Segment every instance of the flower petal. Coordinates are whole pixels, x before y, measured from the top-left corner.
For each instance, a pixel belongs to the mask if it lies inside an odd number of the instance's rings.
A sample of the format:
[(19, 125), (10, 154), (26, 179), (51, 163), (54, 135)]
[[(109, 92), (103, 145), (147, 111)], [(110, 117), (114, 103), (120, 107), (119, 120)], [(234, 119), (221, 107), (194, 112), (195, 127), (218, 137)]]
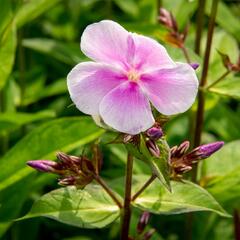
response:
[(126, 81), (126, 78), (120, 70), (109, 65), (105, 64), (90, 62), (84, 62), (86, 63), (81, 63), (75, 66), (67, 76), (67, 83), (71, 98), (79, 110), (87, 114), (94, 115), (99, 114), (99, 104), (103, 97), (114, 88), (119, 85), (124, 81)]
[(128, 48), (128, 39), (129, 33), (121, 26), (117, 23), (109, 20), (105, 20), (89, 25), (84, 31), (81, 38), (81, 49), (84, 54), (90, 58), (96, 61), (104, 62), (109, 63), (118, 63), (122, 64), (126, 60), (126, 56)]
[(135, 58), (134, 56), (135, 67), (142, 70), (147, 71), (155, 69), (159, 69), (165, 66), (165, 67), (168, 66), (172, 67), (176, 65), (175, 64), (168, 54), (166, 50), (163, 46), (153, 39), (134, 33), (132, 35), (135, 45)]
[(198, 80), (196, 76), (195, 72), (190, 65), (177, 63), (177, 66), (173, 68), (163, 69), (149, 73), (143, 74), (141, 77), (141, 86), (144, 90), (149, 99), (157, 110), (161, 113), (166, 115), (170, 115), (179, 113), (184, 112), (192, 105), (196, 97), (198, 88)]
[(154, 119), (152, 115), (151, 110), (150, 104), (144, 94), (141, 90), (137, 83), (131, 82), (127, 82), (122, 84), (114, 89), (104, 97), (100, 104), (100, 113), (105, 123), (118, 131), (134, 135), (146, 130), (154, 124)]

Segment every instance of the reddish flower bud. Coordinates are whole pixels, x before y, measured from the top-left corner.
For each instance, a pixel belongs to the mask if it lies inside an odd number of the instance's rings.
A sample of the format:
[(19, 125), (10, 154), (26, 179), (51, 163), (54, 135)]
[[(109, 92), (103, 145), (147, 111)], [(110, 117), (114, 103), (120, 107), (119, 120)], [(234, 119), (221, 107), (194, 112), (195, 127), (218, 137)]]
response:
[(82, 156), (81, 162), (80, 169), (83, 173), (92, 175), (93, 174), (95, 173), (95, 169), (92, 162), (89, 160), (83, 157)]
[(154, 143), (156, 142), (152, 140), (148, 140), (147, 142), (146, 140), (146, 145), (149, 151), (153, 156), (158, 157), (160, 156), (160, 151), (156, 143)]
[(62, 179), (60, 179), (58, 183), (59, 183), (59, 185), (65, 186), (69, 186), (77, 184), (76, 183), (76, 177), (72, 176), (68, 176)]
[(193, 163), (202, 159), (208, 158), (210, 156), (215, 152), (219, 150), (224, 144), (224, 142), (222, 141), (218, 141), (213, 143), (202, 145), (194, 149), (188, 154), (186, 155), (186, 159), (189, 161), (193, 162)]
[(33, 161), (28, 161), (27, 164), (28, 165), (33, 168), (39, 171), (44, 172), (56, 173), (58, 172), (57, 170), (59, 166), (57, 162), (46, 160), (35, 160)]
[(172, 30), (176, 31), (178, 30), (178, 27), (176, 21), (170, 12), (163, 8), (160, 8), (159, 15), (158, 19), (161, 24), (162, 22), (162, 24), (170, 29), (174, 29)]
[(79, 157), (73, 156), (68, 155), (62, 152), (58, 152), (56, 156), (57, 156), (58, 159), (62, 162), (67, 165), (72, 165), (73, 163), (77, 163), (77, 164), (79, 163), (81, 159)]
[(156, 141), (156, 140), (160, 139), (163, 135), (163, 131), (162, 131), (161, 127), (153, 127), (151, 128), (146, 131), (146, 135), (151, 139)]
[(183, 156), (187, 151), (189, 149), (190, 143), (189, 141), (184, 141), (184, 142), (179, 145), (180, 146), (175, 146), (172, 148), (171, 149), (171, 158), (179, 158)]
[(149, 240), (153, 235), (156, 231), (155, 229), (150, 229), (149, 231), (144, 234), (143, 239), (144, 240)]
[(229, 56), (227, 54), (221, 53), (219, 50), (218, 52), (220, 55), (222, 59), (222, 62), (225, 67), (226, 68), (230, 71), (236, 72), (240, 72), (240, 55), (236, 64), (232, 63)]
[(140, 217), (137, 227), (137, 230), (138, 234), (141, 234), (144, 230), (146, 226), (148, 223), (150, 217), (150, 213), (145, 211), (145, 213), (144, 211)]

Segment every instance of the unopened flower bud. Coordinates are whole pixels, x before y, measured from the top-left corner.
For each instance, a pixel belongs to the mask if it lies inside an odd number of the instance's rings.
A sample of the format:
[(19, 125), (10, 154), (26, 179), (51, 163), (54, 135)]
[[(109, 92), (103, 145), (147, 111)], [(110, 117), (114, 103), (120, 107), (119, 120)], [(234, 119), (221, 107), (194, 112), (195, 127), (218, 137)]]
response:
[(163, 8), (160, 8), (159, 15), (158, 19), (160, 23), (161, 23), (165, 26), (171, 29), (177, 30), (178, 29), (177, 24), (175, 20), (171, 14), (170, 12)]
[(195, 71), (199, 66), (199, 64), (197, 63), (190, 63), (190, 65)]
[(81, 160), (81, 164), (80, 169), (83, 173), (87, 174), (91, 174), (90, 175), (95, 173), (95, 169), (92, 162), (89, 160), (83, 157)]
[(147, 232), (144, 234), (143, 239), (145, 240), (149, 240), (153, 235), (156, 231), (156, 230), (152, 228), (153, 229), (151, 229)]
[(190, 153), (186, 155), (186, 158), (194, 163), (195, 162), (199, 160), (207, 158), (212, 155), (212, 154), (220, 149), (224, 144), (224, 142), (222, 141), (218, 141), (213, 143), (202, 145), (192, 150)]
[(28, 165), (33, 168), (39, 171), (44, 172), (57, 173), (58, 163), (53, 161), (45, 160), (35, 160), (33, 161), (28, 161), (27, 164)]
[(123, 137), (123, 142), (126, 143), (131, 142), (133, 140), (134, 136), (129, 134), (125, 134)]
[(158, 157), (160, 156), (160, 151), (156, 143), (154, 142), (156, 141), (151, 140), (147, 140), (146, 143), (146, 145), (149, 151), (153, 156)]
[(184, 142), (179, 145), (180, 146), (175, 146), (172, 148), (171, 149), (171, 157), (174, 158), (179, 158), (183, 156), (187, 151), (189, 149), (190, 143), (189, 141), (184, 141)]
[(141, 234), (144, 230), (146, 226), (148, 223), (150, 217), (150, 213), (145, 211), (145, 213), (144, 211), (140, 217), (137, 227), (137, 230), (138, 234)]
[(75, 156), (71, 156), (66, 154), (62, 152), (58, 152), (57, 155), (56, 155), (58, 159), (62, 162), (67, 165), (72, 165), (72, 163), (78, 163), (80, 162), (80, 158)]
[(153, 127), (151, 128), (146, 131), (146, 135), (151, 139), (156, 141), (156, 140), (160, 139), (163, 135), (163, 131), (162, 131), (161, 127)]
[(59, 185), (65, 186), (69, 186), (77, 184), (76, 183), (76, 178), (73, 176), (69, 176), (67, 177), (66, 177), (62, 179), (60, 179), (58, 183), (59, 183)]

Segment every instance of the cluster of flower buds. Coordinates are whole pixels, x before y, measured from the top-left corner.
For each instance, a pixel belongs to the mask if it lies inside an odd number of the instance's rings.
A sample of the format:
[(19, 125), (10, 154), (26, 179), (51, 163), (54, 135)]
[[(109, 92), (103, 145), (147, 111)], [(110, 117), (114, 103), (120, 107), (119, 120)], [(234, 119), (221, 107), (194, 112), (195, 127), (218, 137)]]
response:
[(44, 172), (52, 173), (56, 174), (60, 176), (59, 180), (59, 184), (63, 186), (75, 185), (80, 188), (84, 188), (88, 184), (94, 179), (94, 176), (98, 174), (100, 166), (99, 161), (100, 163), (101, 159), (96, 159), (95, 156), (91, 162), (87, 157), (83, 156), (78, 157), (76, 156), (71, 156), (61, 152), (60, 151), (57, 155), (58, 161), (40, 160), (28, 161), (27, 164), (31, 167), (39, 171)]
[(169, 34), (167, 35), (165, 40), (169, 43), (170, 43), (180, 48), (183, 48), (184, 44), (188, 31), (188, 25), (186, 26), (182, 32), (180, 32), (178, 25), (175, 18), (174, 17), (170, 12), (163, 8), (160, 8), (158, 19), (159, 22), (169, 29)]
[(178, 146), (175, 146), (171, 148), (171, 153), (170, 164), (169, 162), (171, 169), (173, 178), (178, 178), (182, 176), (182, 174), (191, 170), (193, 165), (200, 161), (201, 160), (207, 158), (217, 151), (223, 146), (224, 142), (221, 141), (208, 144), (202, 145), (196, 148), (189, 152), (188, 151), (190, 145), (189, 141), (184, 141), (183, 143)]
[(220, 55), (222, 59), (223, 64), (228, 71), (236, 72), (240, 72), (240, 55), (237, 62), (238, 63), (233, 64), (235, 63), (232, 63), (228, 55), (220, 52), (219, 50), (218, 52)]
[[(147, 231), (145, 231), (145, 230), (150, 218), (150, 213), (145, 211), (145, 212), (142, 213), (139, 219), (137, 227), (137, 235), (136, 239), (141, 240), (148, 240), (152, 237), (156, 230), (154, 229), (153, 228)], [(135, 239), (130, 237), (129, 240), (133, 240)]]

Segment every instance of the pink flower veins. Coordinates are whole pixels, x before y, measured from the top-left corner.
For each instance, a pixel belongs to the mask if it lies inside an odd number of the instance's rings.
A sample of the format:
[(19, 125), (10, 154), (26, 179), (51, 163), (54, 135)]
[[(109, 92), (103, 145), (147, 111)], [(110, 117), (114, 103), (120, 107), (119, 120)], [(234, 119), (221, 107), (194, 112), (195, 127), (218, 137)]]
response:
[(89, 25), (82, 34), (81, 41), (81, 49), (83, 53), (93, 61), (78, 63), (67, 76), (67, 83), (71, 98), (79, 110), (90, 115), (100, 115), (104, 122), (111, 127), (121, 132), (132, 134), (137, 134), (151, 127), (154, 123), (154, 119), (151, 110), (150, 102), (161, 114), (170, 115), (180, 113), (185, 111), (190, 108), (194, 101), (197, 93), (198, 85), (198, 81), (195, 73), (191, 66), (187, 64), (174, 62), (169, 56), (164, 47), (154, 40), (150, 38), (126, 31), (125, 29), (115, 22), (109, 20), (105, 20), (100, 22)]

